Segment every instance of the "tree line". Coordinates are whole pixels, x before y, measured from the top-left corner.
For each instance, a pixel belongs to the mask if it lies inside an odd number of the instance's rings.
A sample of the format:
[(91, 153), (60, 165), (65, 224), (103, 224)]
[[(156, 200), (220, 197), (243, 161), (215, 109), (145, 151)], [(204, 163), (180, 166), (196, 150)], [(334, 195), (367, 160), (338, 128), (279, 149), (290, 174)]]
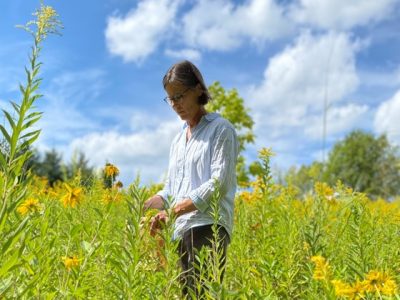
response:
[[(348, 134), (343, 140), (336, 143), (331, 150), (325, 163), (316, 160), (310, 164), (291, 168), (278, 178), (280, 183), (295, 186), (304, 194), (312, 190), (315, 182), (320, 181), (333, 185), (339, 181), (357, 191), (366, 193), (373, 197), (379, 197), (390, 198), (400, 194), (400, 159), (399, 148), (390, 144), (386, 135), (376, 136), (371, 133), (359, 130), (355, 130)], [(216, 81), (208, 88), (213, 99), (206, 107), (208, 111), (219, 113), (233, 124), (237, 131), (240, 145), (240, 153), (237, 166), (237, 175), (239, 187), (246, 188), (251, 178), (259, 175), (262, 169), (258, 162), (246, 163), (243, 153), (247, 145), (254, 142), (256, 137), (253, 131), (254, 122), (250, 115), (249, 109), (245, 107), (244, 101), (235, 88), (227, 91)], [(50, 185), (58, 181), (65, 181), (71, 179), (79, 172), (83, 184), (89, 184), (94, 176), (94, 168), (89, 165), (89, 161), (84, 154), (79, 152), (74, 155), (69, 163), (63, 163), (62, 155), (54, 149), (41, 154), (35, 149), (26, 166), (36, 175), (47, 178)], [(0, 151), (7, 154), (6, 143), (0, 141)]]

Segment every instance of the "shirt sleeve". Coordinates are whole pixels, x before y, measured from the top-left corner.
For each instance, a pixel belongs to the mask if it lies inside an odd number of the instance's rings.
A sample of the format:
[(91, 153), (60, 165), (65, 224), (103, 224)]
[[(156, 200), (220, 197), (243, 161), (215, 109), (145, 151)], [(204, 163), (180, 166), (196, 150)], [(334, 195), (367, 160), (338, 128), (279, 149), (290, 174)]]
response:
[(212, 145), (211, 158), (211, 178), (200, 186), (189, 193), (189, 197), (199, 211), (204, 212), (210, 205), (210, 201), (215, 190), (216, 180), (220, 190), (220, 195), (223, 196), (232, 186), (236, 185), (236, 166), (238, 151), (238, 146), (237, 137), (233, 128), (225, 127), (220, 132), (214, 141), (209, 141)]
[(157, 192), (156, 195), (157, 195), (161, 196), (163, 200), (166, 207), (169, 208), (170, 204), (169, 202), (170, 194), (169, 177), (168, 175), (166, 180), (165, 180), (163, 189)]
[(171, 195), (171, 188), (170, 184), (171, 182), (170, 177), (171, 159), (172, 159), (173, 147), (174, 143), (173, 142), (170, 148), (169, 160), (169, 164), (168, 169), (167, 176), (164, 182), (164, 186), (162, 190), (159, 191), (155, 194), (161, 196), (163, 200), (166, 207), (169, 208), (170, 206), (169, 200)]

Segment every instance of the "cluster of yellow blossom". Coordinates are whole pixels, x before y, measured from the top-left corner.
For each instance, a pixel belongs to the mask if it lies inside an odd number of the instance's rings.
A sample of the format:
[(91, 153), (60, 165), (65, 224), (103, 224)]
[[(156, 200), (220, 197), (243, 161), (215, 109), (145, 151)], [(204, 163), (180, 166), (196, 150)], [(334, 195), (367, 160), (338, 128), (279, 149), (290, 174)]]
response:
[(75, 188), (70, 186), (66, 183), (64, 185), (66, 189), (67, 190), (65, 194), (61, 199), (65, 208), (69, 206), (73, 208), (78, 205), (81, 202), (81, 198), (82, 188), (78, 187)]
[[(330, 281), (334, 288), (336, 296), (345, 297), (352, 299), (359, 299), (364, 297), (366, 293), (382, 295), (393, 296), (397, 291), (397, 283), (387, 274), (373, 270), (366, 274), (365, 279), (361, 281), (358, 280), (352, 284), (347, 283), (340, 280), (332, 280)], [(321, 256), (314, 256), (310, 258), (315, 265), (313, 276), (314, 280), (320, 280), (327, 281), (330, 276), (330, 267), (325, 258)]]
[(119, 174), (119, 170), (115, 165), (108, 163), (107, 163), (105, 167), (104, 172), (107, 178), (108, 177), (114, 177), (118, 175)]
[(122, 198), (122, 194), (117, 190), (111, 190), (109, 191), (105, 191), (102, 199), (105, 204), (111, 203), (120, 202)]
[(327, 183), (323, 182), (316, 182), (314, 188), (315, 191), (317, 195), (324, 198), (328, 200), (330, 200), (333, 198), (334, 192), (333, 188), (330, 187)]
[(258, 154), (259, 158), (267, 158), (272, 156), (275, 154), (272, 151), (272, 150), (273, 149), (264, 147), (262, 148), (258, 151)]
[(21, 215), (25, 215), (29, 213), (38, 212), (42, 209), (42, 207), (37, 199), (31, 198), (29, 198), (17, 208), (17, 212), (21, 214)]
[(328, 280), (328, 279), (330, 275), (330, 267), (328, 263), (324, 257), (320, 256), (312, 256), (311, 259), (312, 262), (314, 262), (315, 266), (313, 274), (313, 278), (317, 280)]
[(75, 256), (64, 256), (66, 257), (62, 257), (62, 258), (64, 265), (69, 272), (72, 268), (79, 266), (79, 259)]
[(264, 187), (265, 189), (265, 185), (262, 181), (261, 178), (257, 178), (257, 179), (249, 184), (252, 189), (252, 191), (242, 191), (240, 194), (241, 199), (246, 203), (249, 204), (253, 204), (263, 199), (263, 193), (262, 191)]
[(119, 189), (121, 189), (123, 187), (123, 183), (121, 181), (117, 181), (114, 185), (114, 188)]
[(351, 284), (346, 283), (339, 280), (332, 280), (331, 282), (335, 288), (335, 292), (336, 296), (347, 297), (351, 299), (357, 299), (364, 298), (367, 293), (378, 295), (383, 295), (392, 296), (396, 294), (397, 290), (397, 285), (395, 281), (387, 274), (376, 271), (370, 271), (366, 276), (364, 280), (362, 281), (357, 280), (355, 283)]

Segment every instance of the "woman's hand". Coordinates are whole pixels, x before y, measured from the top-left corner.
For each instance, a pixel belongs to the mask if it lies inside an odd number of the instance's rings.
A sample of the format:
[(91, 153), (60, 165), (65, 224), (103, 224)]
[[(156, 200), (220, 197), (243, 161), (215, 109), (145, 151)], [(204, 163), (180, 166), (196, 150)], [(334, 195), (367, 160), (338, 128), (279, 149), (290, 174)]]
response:
[(164, 210), (162, 210), (153, 217), (151, 218), (150, 223), (150, 235), (153, 236), (167, 223), (169, 219), (169, 217), (166, 211)]
[(144, 209), (145, 211), (149, 209), (157, 209), (159, 210), (164, 209), (164, 201), (162, 197), (158, 195), (154, 195), (145, 201), (144, 205)]

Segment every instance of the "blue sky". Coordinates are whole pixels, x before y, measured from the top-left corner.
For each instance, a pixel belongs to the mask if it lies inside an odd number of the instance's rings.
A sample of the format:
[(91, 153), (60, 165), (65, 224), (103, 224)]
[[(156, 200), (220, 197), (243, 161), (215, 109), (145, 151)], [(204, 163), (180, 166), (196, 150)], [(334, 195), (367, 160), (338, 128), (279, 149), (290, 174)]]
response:
[[(61, 37), (52, 36), (45, 42), (42, 57), (43, 97), (38, 104), (38, 109), (45, 112), (39, 126), (44, 130), (36, 146), (42, 151), (56, 148), (67, 162), (76, 150), (84, 152), (93, 166), (100, 167), (107, 161), (116, 164), (121, 170), (120, 179), (129, 184), (139, 172), (144, 182), (158, 182), (164, 178), (168, 162), (169, 145), (174, 135), (180, 130), (182, 123), (173, 112), (162, 100), (165, 94), (160, 81), (170, 65), (182, 59), (192, 60), (202, 72), (207, 84), (219, 80), (225, 89), (237, 88), (255, 121), (256, 144), (249, 146), (245, 154), (249, 162), (256, 158), (257, 150), (263, 147), (271, 147), (276, 154), (273, 160), (273, 168), (280, 170), (322, 159), (322, 142), (324, 102), (328, 103), (327, 118), (327, 150), (352, 130), (358, 128), (377, 134), (387, 133), (393, 144), (400, 145), (400, 0), (235, 0), (153, 0), (131, 1), (126, 0), (80, 1), (47, 0), (45, 4), (53, 6), (58, 12), (65, 27)], [(8, 108), (8, 100), (19, 100), (18, 83), (23, 81), (23, 71), (31, 43), (30, 36), (14, 26), (31, 20), (31, 14), (39, 5), (39, 1), (5, 0), (0, 2), (0, 106)]]

